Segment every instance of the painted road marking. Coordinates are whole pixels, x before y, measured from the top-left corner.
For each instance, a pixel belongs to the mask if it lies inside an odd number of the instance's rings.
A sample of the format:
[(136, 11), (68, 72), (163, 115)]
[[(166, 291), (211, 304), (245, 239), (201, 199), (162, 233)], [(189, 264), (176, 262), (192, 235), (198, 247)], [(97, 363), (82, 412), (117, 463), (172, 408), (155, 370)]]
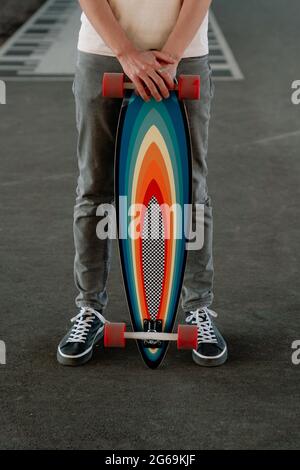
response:
[[(73, 80), (76, 57), (76, 50), (81, 11), (77, 0), (48, 0), (0, 49), (0, 76), (6, 80)], [(210, 58), (215, 80), (238, 80), (243, 79), (242, 73), (226, 40), (214, 16), (211, 12), (209, 26)]]
[(230, 47), (226, 40), (224, 35), (213, 13), (210, 11), (209, 38), (210, 60), (213, 71), (214, 78), (221, 80), (242, 80), (244, 77)]
[(4, 45), (0, 50), (0, 77), (6, 79), (38, 79), (71, 80), (74, 73), (74, 66), (76, 58), (76, 49), (78, 32), (80, 25), (80, 8), (77, 0), (48, 0)]

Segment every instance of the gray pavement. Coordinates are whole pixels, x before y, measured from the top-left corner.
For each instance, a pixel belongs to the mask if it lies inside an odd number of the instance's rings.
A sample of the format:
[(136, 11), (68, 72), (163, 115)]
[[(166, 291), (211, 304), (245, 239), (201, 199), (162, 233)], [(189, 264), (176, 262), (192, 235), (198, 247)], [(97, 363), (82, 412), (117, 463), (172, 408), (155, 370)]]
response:
[(16, 30), (18, 28), (46, 1), (44, 0), (28, 0), (20, 2), (20, 0), (1, 0), (0, 9), (0, 44), (9, 38)]
[[(299, 1), (290, 0), (285, 8), (280, 0), (253, 0), (249, 2), (214, 0), (214, 12), (245, 76), (245, 81), (218, 82), (210, 134), (210, 191), (214, 200), (215, 222), (216, 310), (220, 313), (218, 322), (229, 344), (230, 360), (223, 368), (203, 369), (193, 364), (189, 352), (178, 352), (172, 346), (162, 368), (156, 371), (146, 370), (133, 343), (124, 352), (99, 349), (91, 363), (82, 368), (70, 369), (59, 366), (55, 360), (56, 347), (73, 313), (73, 281), (72, 209), (76, 175), (74, 107), (69, 83), (60, 82), (8, 83), (8, 105), (0, 107), (1, 175), (1, 221), (0, 242), (2, 268), (0, 274), (1, 303), (0, 338), (7, 344), (7, 364), (0, 366), (1, 425), (0, 448), (27, 449), (217, 449), (291, 449), (300, 447), (299, 390), (300, 368), (291, 363), (291, 342), (300, 338), (299, 229), (300, 164), (299, 159), (300, 133), (300, 107), (291, 105), (290, 88), (292, 80), (300, 79), (299, 52)], [(128, 320), (117, 255), (115, 256), (109, 283), (110, 301), (107, 314), (113, 320)]]

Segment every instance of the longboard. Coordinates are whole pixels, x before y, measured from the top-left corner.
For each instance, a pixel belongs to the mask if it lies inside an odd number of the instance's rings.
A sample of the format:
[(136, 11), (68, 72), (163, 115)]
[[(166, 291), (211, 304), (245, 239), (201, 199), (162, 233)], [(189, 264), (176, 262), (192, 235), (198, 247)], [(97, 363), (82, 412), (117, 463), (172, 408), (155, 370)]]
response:
[[(136, 336), (139, 349), (145, 364), (151, 368), (157, 368), (164, 359), (173, 330), (182, 286), (186, 260), (186, 243), (189, 232), (192, 176), (192, 164), (189, 126), (184, 102), (179, 99), (177, 91), (170, 91), (170, 97), (159, 102), (152, 99), (147, 103), (137, 95), (132, 89), (128, 88), (125, 92), (119, 119), (115, 155), (115, 195), (118, 241), (122, 272), (133, 332), (142, 334), (141, 339)], [(115, 341), (116, 335), (109, 333), (114, 327), (108, 325), (105, 334)], [(195, 346), (195, 328), (187, 333)], [(122, 334), (122, 342), (126, 336), (124, 327), (114, 328)]]

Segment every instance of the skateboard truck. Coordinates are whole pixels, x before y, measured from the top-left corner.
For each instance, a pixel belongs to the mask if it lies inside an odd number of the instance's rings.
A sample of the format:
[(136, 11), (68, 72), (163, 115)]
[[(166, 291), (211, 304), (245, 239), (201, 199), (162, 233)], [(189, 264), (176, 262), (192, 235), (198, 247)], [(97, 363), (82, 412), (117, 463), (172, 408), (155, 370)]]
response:
[[(162, 320), (156, 320), (144, 319), (144, 331), (148, 333), (162, 332)], [(161, 348), (162, 346), (162, 341), (149, 339), (151, 340), (145, 340), (144, 342), (144, 346), (150, 348)]]
[(177, 349), (197, 349), (197, 340), (198, 330), (197, 326), (191, 325), (178, 325), (177, 333), (167, 333), (155, 331), (144, 331), (126, 332), (126, 323), (114, 323), (106, 322), (104, 328), (104, 347), (115, 347), (124, 348), (126, 344), (126, 339), (132, 339), (136, 340), (160, 342), (165, 341), (177, 341)]
[[(104, 73), (102, 84), (102, 93), (104, 97), (109, 98), (124, 98), (126, 90), (134, 90), (135, 88), (134, 83), (125, 81), (125, 73)], [(178, 79), (178, 83), (174, 82), (174, 87), (172, 91), (177, 91), (180, 100), (200, 100), (200, 76), (196, 75), (180, 75)]]

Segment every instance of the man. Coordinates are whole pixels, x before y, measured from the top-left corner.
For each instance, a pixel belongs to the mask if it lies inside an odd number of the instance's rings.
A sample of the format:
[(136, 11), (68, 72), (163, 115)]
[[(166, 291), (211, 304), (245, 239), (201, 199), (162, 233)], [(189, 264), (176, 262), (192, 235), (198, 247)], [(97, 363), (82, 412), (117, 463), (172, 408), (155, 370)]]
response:
[(212, 215), (212, 208), (206, 185), (207, 167), (208, 129), (213, 88), (208, 57), (208, 11), (212, 0), (79, 0), (83, 11), (81, 28), (79, 37), (77, 66), (73, 90), (75, 95), (78, 133), (78, 154), (79, 174), (74, 219), (75, 260), (74, 267), (76, 288), (80, 291), (75, 301), (79, 311), (72, 321), (73, 325), (58, 347), (57, 358), (60, 363), (66, 365), (81, 365), (92, 357), (94, 346), (103, 338), (104, 314), (108, 299), (106, 287), (111, 255), (111, 241), (97, 239), (96, 226), (99, 219), (96, 215), (97, 208), (100, 204), (112, 202), (114, 183), (114, 150), (118, 118), (121, 104), (120, 100), (104, 99), (100, 93), (103, 72), (124, 72), (134, 84), (139, 95), (147, 102), (149, 92), (157, 102), (168, 97), (176, 74), (197, 74), (201, 76), (201, 100), (186, 102), (190, 125), (193, 160), (193, 202), (204, 205), (204, 246), (200, 251), (189, 254), (182, 295), (182, 306), (186, 316), (186, 323), (198, 325), (198, 347), (193, 352), (193, 359), (198, 365), (211, 366), (223, 364), (227, 358), (227, 345), (211, 318), (217, 315), (209, 308), (213, 300)]

